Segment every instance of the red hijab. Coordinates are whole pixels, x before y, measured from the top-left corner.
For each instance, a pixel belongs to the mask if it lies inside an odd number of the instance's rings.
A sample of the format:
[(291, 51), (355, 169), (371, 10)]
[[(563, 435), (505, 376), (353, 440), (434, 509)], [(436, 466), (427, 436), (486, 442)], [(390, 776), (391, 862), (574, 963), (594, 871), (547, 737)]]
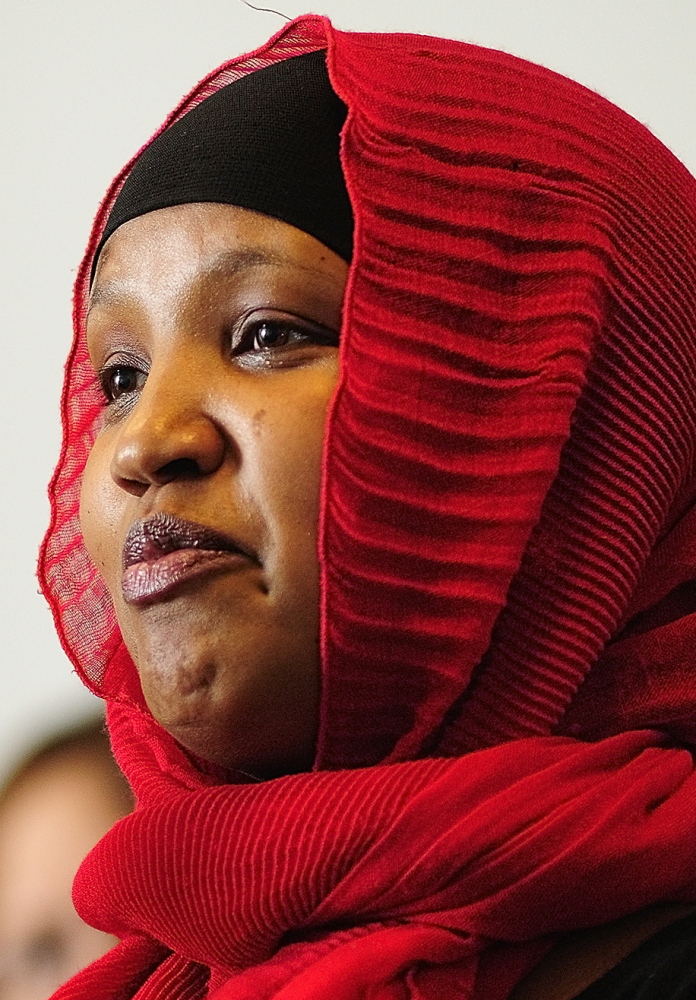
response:
[(99, 212), (75, 290), (75, 335), (63, 396), (64, 446), (51, 491), (53, 514), (39, 569), (62, 640), (86, 684), (106, 698), (114, 748), (139, 804), (90, 854), (76, 879), (75, 903), (89, 922), (124, 939), (116, 949), (59, 991), (60, 1000), (191, 1000), (207, 996), (222, 1000), (502, 1000), (563, 931), (606, 922), (660, 900), (696, 901), (696, 672), (692, 667), (696, 611), (696, 181), (642, 126), (595, 94), (555, 74), (499, 52), (422, 36), (342, 33), (312, 15), (293, 22), (259, 51), (226, 64), (201, 83), (163, 126), (242, 74), (300, 53), (327, 47), (331, 83), (349, 109), (341, 155), (356, 222), (354, 259), (346, 295), (340, 381), (327, 428), (321, 529), (323, 680), (320, 735), (314, 772), (241, 786), (186, 756), (148, 713), (107, 593), (82, 544), (78, 521), (79, 484), (100, 402), (84, 341), (85, 300), (92, 259), (108, 212), (130, 165), (117, 177)]

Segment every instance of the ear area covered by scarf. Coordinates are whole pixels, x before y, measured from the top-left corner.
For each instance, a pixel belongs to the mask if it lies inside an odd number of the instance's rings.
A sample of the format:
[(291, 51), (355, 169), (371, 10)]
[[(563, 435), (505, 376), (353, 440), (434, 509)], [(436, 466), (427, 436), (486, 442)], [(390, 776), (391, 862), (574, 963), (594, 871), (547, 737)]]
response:
[[(355, 262), (342, 347), (343, 379), (329, 428), (323, 538), (325, 614), (323, 720), (317, 761), (330, 768), (404, 759), (435, 749), (448, 755), (554, 730), (604, 647), (620, 626), (653, 547), (696, 495), (692, 469), (696, 450), (696, 309), (696, 186), (693, 178), (642, 126), (578, 84), (500, 53), (434, 40), (420, 46), (408, 35), (386, 47), (379, 36), (337, 35), (329, 62), (339, 94), (350, 107), (343, 148), (347, 184), (356, 208)], [(598, 701), (608, 731), (620, 731), (620, 705)], [(660, 713), (643, 724), (660, 726)]]

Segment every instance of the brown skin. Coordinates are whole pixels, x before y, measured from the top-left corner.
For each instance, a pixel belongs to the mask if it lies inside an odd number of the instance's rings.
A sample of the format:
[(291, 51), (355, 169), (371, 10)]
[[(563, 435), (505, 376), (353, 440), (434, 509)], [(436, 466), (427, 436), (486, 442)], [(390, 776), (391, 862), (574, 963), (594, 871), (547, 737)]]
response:
[[(84, 539), (111, 592), (123, 637), (138, 669), (145, 698), (155, 718), (184, 746), (211, 761), (262, 778), (311, 768), (318, 721), (319, 679), (319, 591), (317, 541), (322, 452), (327, 410), (338, 376), (337, 340), (348, 265), (314, 238), (282, 222), (229, 205), (197, 204), (159, 210), (126, 223), (113, 234), (100, 257), (86, 326), (90, 357), (110, 400), (84, 474), (81, 514)], [(123, 540), (134, 521), (162, 511), (233, 536), (252, 556), (239, 568), (220, 568), (183, 584), (165, 598), (143, 606), (126, 602), (121, 590)]]

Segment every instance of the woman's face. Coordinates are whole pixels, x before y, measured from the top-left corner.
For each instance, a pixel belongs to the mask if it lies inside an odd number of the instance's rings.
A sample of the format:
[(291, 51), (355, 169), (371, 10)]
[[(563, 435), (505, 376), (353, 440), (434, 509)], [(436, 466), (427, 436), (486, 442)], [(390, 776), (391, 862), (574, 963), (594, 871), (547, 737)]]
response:
[(347, 264), (312, 237), (280, 221), (227, 205), (198, 204), (163, 209), (133, 220), (116, 231), (101, 253), (86, 326), (90, 355), (106, 398), (103, 423), (88, 462), (83, 482), (81, 516), (85, 542), (110, 591), (123, 637), (138, 669), (146, 701), (155, 718), (186, 747), (210, 761), (263, 777), (310, 768), (313, 759), (319, 700), (319, 594), (317, 536), (322, 450), (327, 410), (337, 379), (337, 345)]

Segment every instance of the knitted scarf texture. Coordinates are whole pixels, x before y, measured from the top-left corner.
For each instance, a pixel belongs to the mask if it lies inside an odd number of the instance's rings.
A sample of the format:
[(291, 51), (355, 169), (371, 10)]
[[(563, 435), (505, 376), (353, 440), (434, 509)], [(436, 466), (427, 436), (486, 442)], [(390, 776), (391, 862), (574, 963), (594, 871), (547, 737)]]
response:
[(104, 585), (83, 546), (78, 521), (79, 483), (101, 406), (83, 335), (90, 267), (111, 206), (132, 164), (115, 179), (97, 217), (74, 293), (75, 336), (63, 396), (64, 446), (51, 488), (52, 518), (39, 569), (62, 641), (86, 684), (106, 699), (114, 751), (135, 792), (138, 806), (87, 856), (75, 883), (75, 901), (85, 920), (122, 938), (120, 945), (57, 992), (59, 1000), (502, 1000), (565, 931), (604, 923), (659, 901), (696, 902), (696, 669), (696, 478), (696, 180), (645, 128), (594, 93), (543, 68), (495, 51), (424, 36), (345, 33), (312, 15), (292, 22), (260, 50), (225, 64), (195, 87), (162, 128), (239, 76), (295, 55), (326, 48), (331, 85), (349, 110), (342, 137), (342, 163), (355, 218), (354, 253), (344, 308), (339, 385), (327, 423), (320, 530), (322, 677), (320, 733), (314, 772), (246, 786), (188, 756), (150, 717)]

